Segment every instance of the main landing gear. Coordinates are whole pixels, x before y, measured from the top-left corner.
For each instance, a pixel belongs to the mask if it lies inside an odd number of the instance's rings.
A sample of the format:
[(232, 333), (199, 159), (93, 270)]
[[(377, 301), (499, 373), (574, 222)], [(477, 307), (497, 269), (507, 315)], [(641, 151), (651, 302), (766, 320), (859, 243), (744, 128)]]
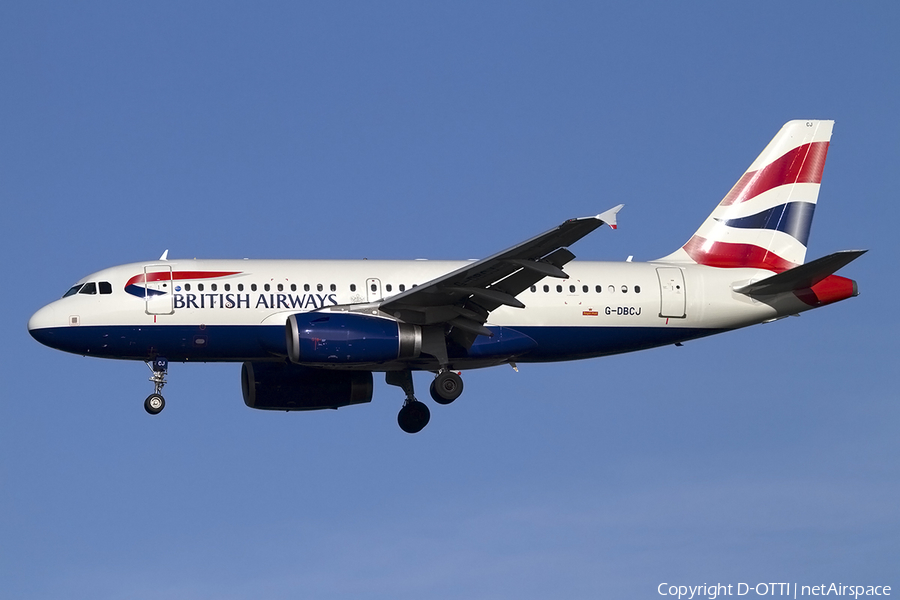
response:
[(404, 432), (412, 434), (421, 431), (428, 423), (430, 419), (430, 409), (415, 398), (413, 385), (412, 374), (410, 370), (386, 372), (386, 383), (400, 387), (406, 393), (406, 399), (398, 415), (398, 424)]
[[(398, 424), (403, 431), (411, 434), (418, 433), (427, 425), (430, 419), (430, 411), (428, 406), (416, 399), (414, 393), (412, 374), (410, 370), (386, 372), (386, 382), (390, 385), (398, 386), (405, 392), (406, 398), (398, 416)], [(459, 374), (442, 368), (431, 385), (430, 390), (432, 398), (440, 404), (448, 404), (460, 396), (463, 390), (463, 383)]]
[(459, 397), (463, 390), (463, 382), (459, 374), (449, 370), (441, 370), (432, 382), (430, 386), (430, 393), (433, 399), (439, 404), (445, 405), (449, 404)]
[(152, 415), (158, 414), (165, 408), (165, 400), (160, 392), (166, 383), (165, 378), (167, 371), (168, 362), (166, 358), (162, 357), (158, 357), (147, 363), (152, 372), (152, 377), (148, 380), (155, 384), (155, 391), (147, 397), (144, 403), (144, 407), (147, 412)]

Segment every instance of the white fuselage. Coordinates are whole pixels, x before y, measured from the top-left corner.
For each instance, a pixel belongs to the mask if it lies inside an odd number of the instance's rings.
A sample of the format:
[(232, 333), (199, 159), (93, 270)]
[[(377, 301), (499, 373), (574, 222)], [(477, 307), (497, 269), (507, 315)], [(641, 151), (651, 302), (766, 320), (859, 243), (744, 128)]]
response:
[[(376, 303), (465, 265), (466, 261), (360, 261), (246, 260), (179, 260), (129, 264), (102, 270), (79, 281), (80, 291), (49, 304), (34, 315), (28, 325), (34, 336), (49, 338), (48, 345), (83, 355), (142, 360), (163, 354), (176, 361), (232, 361), (282, 359), (285, 355), (283, 332), (288, 316), (342, 305), (363, 306)], [(619, 262), (573, 262), (566, 266), (567, 279), (546, 278), (517, 296), (526, 309), (503, 306), (491, 312), (486, 327), (510, 327), (536, 340), (537, 347), (516, 359), (523, 362), (564, 360), (620, 353), (678, 342), (773, 319), (812, 308), (793, 296), (779, 296), (776, 302), (764, 303), (733, 291), (732, 287), (771, 276), (771, 272), (759, 269), (721, 269), (696, 265)], [(510, 360), (472, 361), (458, 355), (454, 368), (472, 368)]]

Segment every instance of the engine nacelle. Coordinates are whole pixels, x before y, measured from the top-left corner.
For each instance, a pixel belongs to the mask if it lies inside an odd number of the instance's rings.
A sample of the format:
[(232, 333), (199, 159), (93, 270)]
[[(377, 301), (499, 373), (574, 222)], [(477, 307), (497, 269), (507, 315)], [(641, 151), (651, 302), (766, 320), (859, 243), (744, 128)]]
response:
[(370, 402), (373, 394), (373, 380), (371, 371), (341, 371), (311, 368), (280, 362), (244, 362), (242, 369), (241, 380), (244, 402), (248, 407), (267, 410), (301, 410), (334, 409), (339, 407)]
[(383, 363), (402, 358), (413, 358), (420, 355), (422, 344), (422, 331), (420, 326), (403, 323), (387, 318), (351, 313), (312, 312), (292, 315), (288, 318), (286, 328), (288, 355), (292, 362), (303, 364), (342, 364)]

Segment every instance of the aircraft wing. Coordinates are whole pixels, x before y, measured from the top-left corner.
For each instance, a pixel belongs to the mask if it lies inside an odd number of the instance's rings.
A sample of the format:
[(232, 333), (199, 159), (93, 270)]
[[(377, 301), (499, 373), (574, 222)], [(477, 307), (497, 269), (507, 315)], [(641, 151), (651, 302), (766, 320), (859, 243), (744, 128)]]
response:
[(525, 306), (516, 296), (544, 277), (569, 278), (561, 268), (575, 256), (566, 248), (605, 223), (616, 229), (616, 213), (625, 205), (619, 205), (599, 215), (568, 220), (557, 227), (496, 254), (464, 266), (454, 271), (399, 294), (382, 303), (381, 310), (406, 322), (421, 325), (448, 324), (468, 335), (456, 336), (459, 343), (469, 346), (477, 335), (491, 336), (491, 332), (484, 325), (490, 312), (503, 305), (520, 308)]

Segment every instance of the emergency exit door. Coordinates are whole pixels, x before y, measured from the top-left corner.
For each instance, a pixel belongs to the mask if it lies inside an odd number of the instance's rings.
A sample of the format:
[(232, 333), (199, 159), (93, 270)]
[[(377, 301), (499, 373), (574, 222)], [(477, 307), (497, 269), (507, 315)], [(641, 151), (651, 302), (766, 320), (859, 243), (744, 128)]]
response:
[(376, 278), (370, 278), (366, 280), (367, 298), (368, 302), (376, 302), (382, 300), (382, 288), (380, 279)]

